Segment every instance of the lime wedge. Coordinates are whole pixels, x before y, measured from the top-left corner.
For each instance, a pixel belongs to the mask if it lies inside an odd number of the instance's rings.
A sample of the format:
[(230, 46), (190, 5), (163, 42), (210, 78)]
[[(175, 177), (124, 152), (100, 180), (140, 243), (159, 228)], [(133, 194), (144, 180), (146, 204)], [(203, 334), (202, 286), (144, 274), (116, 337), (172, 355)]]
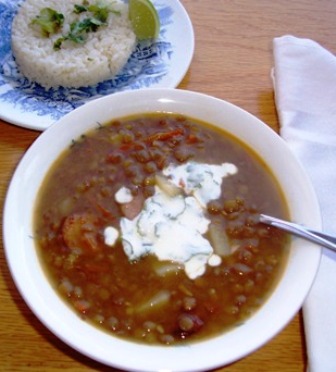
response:
[(139, 40), (149, 39), (153, 39), (157, 37), (159, 33), (160, 27), (160, 20), (157, 11), (154, 6), (150, 0), (129, 0), (129, 18), (132, 24), (134, 32)]

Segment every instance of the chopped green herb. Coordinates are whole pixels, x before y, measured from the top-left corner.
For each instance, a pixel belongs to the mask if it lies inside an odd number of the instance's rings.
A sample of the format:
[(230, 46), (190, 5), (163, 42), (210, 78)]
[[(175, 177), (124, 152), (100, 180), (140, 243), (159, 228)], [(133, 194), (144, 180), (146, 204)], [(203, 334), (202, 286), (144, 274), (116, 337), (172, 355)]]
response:
[(79, 14), (87, 11), (88, 10), (86, 6), (82, 5), (79, 5), (75, 4), (74, 7), (74, 13)]
[(62, 37), (60, 38), (59, 38), (54, 42), (53, 47), (54, 50), (60, 50), (62, 44), (65, 39), (66, 38)]
[(106, 22), (108, 18), (108, 15), (110, 11), (108, 7), (106, 6), (92, 5), (88, 7), (88, 10), (92, 13), (94, 18), (98, 19), (103, 22)]
[(70, 25), (70, 32), (66, 35), (64, 35), (56, 40), (54, 44), (54, 49), (58, 51), (61, 47), (64, 41), (69, 40), (75, 43), (79, 44), (83, 44), (86, 39), (86, 34), (90, 32), (96, 32), (100, 26), (107, 25), (107, 21), (109, 13), (121, 14), (117, 11), (116, 11), (105, 5), (101, 4), (91, 5), (87, 6), (87, 4), (83, 2), (83, 5), (74, 5), (74, 13), (79, 14), (85, 12), (90, 12), (92, 15), (92, 17), (88, 17), (82, 20), (74, 22)]
[(40, 26), (40, 29), (43, 36), (48, 37), (58, 32), (62, 26), (64, 21), (64, 15), (50, 8), (45, 8), (41, 9), (40, 14), (34, 19), (33, 19), (31, 23)]
[(69, 40), (75, 43), (79, 44), (83, 44), (85, 41), (85, 34), (91, 32), (96, 32), (99, 27), (107, 23), (102, 22), (98, 19), (94, 18), (86, 18), (81, 21), (73, 22), (70, 26), (70, 32), (66, 35), (56, 40), (54, 44), (54, 49), (59, 50), (62, 44), (65, 40)]

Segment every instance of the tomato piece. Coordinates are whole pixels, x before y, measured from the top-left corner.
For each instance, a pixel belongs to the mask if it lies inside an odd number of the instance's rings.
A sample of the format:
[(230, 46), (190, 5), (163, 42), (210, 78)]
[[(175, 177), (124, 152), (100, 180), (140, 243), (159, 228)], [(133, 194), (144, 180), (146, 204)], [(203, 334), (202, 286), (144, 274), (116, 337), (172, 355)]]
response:
[(139, 195), (134, 196), (131, 202), (127, 203), (121, 204), (120, 208), (124, 216), (129, 219), (132, 220), (140, 213), (143, 207), (144, 201), (144, 196), (141, 194), (137, 194)]
[(70, 215), (65, 219), (62, 228), (62, 236), (64, 241), (68, 248), (72, 249), (75, 248), (80, 248), (87, 251), (98, 251), (97, 226), (97, 218), (91, 214), (87, 213), (80, 213)]
[(170, 132), (161, 132), (151, 135), (147, 138), (147, 142), (152, 143), (155, 141), (166, 141), (176, 136), (179, 136), (184, 134), (184, 132), (182, 128), (177, 128), (177, 129), (169, 131)]

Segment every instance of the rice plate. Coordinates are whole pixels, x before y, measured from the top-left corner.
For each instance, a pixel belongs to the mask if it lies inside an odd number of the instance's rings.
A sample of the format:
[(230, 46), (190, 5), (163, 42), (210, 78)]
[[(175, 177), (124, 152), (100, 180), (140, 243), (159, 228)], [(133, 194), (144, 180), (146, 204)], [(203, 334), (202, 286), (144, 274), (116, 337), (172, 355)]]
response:
[[(82, 4), (81, 0), (26, 0), (21, 5), (13, 21), (12, 28), (12, 50), (20, 72), (31, 81), (38, 83), (47, 89), (61, 87), (75, 88), (93, 85), (110, 78), (116, 75), (126, 63), (135, 47), (136, 43), (136, 38), (128, 18), (128, 5), (118, 0), (105, 0), (103, 5), (108, 4), (114, 12), (109, 12), (106, 24), (100, 27), (94, 32), (85, 33), (85, 43), (78, 43), (68, 40), (63, 42), (59, 50), (54, 50), (54, 44), (56, 40), (69, 33), (71, 23), (88, 18), (88, 11), (78, 14), (74, 13), (74, 6)], [(48, 7), (64, 15), (64, 22), (61, 29), (56, 33), (46, 37), (36, 25), (32, 25), (32, 21), (39, 15), (41, 10)], [(85, 4), (96, 5), (97, 1), (88, 0)]]

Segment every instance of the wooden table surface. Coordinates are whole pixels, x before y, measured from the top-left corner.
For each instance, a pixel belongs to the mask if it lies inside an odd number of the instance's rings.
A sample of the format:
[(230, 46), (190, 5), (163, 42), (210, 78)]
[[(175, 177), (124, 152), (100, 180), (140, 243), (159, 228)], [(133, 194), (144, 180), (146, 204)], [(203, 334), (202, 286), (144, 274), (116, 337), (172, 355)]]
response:
[[(195, 37), (195, 54), (189, 70), (178, 88), (202, 92), (227, 100), (240, 106), (258, 117), (277, 131), (278, 125), (270, 72), (273, 64), (272, 41), (274, 37), (290, 34), (295, 36), (314, 39), (336, 55), (336, 2), (332, 0), (205, 0), (183, 0), (182, 2), (189, 14), (194, 27)], [(0, 371), (108, 371), (112, 370), (77, 353), (50, 333), (36, 318), (22, 300), (11, 278), (4, 256), (1, 236), (0, 241)], [(307, 364), (301, 311), (282, 332), (265, 346), (246, 358), (219, 370), (232, 372), (245, 371), (305, 371)], [(18, 127), (0, 120), (0, 209), (2, 213), (6, 191), (16, 165), (27, 149), (40, 134), (37, 132)], [(2, 214), (0, 225), (2, 228)]]

